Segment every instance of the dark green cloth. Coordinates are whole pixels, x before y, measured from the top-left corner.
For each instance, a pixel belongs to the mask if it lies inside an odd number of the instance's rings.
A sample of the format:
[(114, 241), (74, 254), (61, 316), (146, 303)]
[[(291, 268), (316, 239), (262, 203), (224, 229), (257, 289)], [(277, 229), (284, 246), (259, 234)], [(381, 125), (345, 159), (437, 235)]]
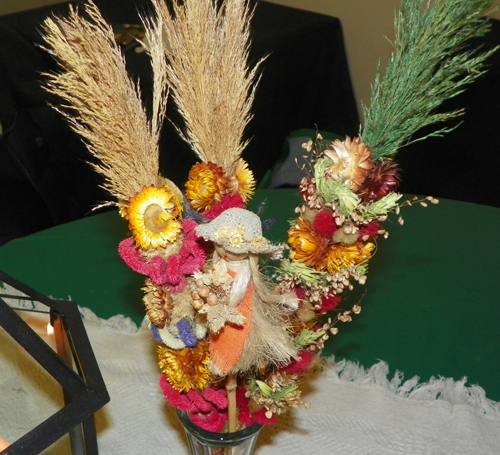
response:
[[(478, 384), (485, 389), (489, 398), (500, 402), (500, 335), (499, 331), (500, 309), (497, 287), (499, 277), (498, 258), (500, 247), (497, 229), (500, 224), (500, 209), (449, 200), (443, 200), (439, 205), (426, 208), (418, 206), (403, 209), (404, 226), (400, 226), (393, 217), (384, 226), (391, 232), (388, 239), (379, 238), (376, 253), (371, 262), (367, 285), (352, 295), (346, 294), (343, 307), (349, 308), (362, 298), (362, 311), (352, 323), (339, 325), (340, 333), (328, 341), (326, 353), (358, 361), (367, 368), (380, 359), (387, 361), (392, 371), (401, 370), (407, 378), (417, 374), (423, 381), (438, 375), (460, 379), (466, 375), (471, 383)], [(118, 256), (117, 245), (128, 233), (126, 223), (116, 212), (108, 212), (63, 225), (23, 238), (15, 240), (0, 248), (0, 269), (47, 295), (62, 299), (70, 298), (104, 318), (117, 314), (126, 314), (139, 324), (143, 315), (141, 287), (144, 279), (126, 267)], [(259, 191), (251, 206), (254, 211), (265, 201), (261, 218), (278, 220), (265, 234), (274, 241), (286, 239), (287, 221), (294, 218), (294, 208), (299, 200), (295, 189)]]

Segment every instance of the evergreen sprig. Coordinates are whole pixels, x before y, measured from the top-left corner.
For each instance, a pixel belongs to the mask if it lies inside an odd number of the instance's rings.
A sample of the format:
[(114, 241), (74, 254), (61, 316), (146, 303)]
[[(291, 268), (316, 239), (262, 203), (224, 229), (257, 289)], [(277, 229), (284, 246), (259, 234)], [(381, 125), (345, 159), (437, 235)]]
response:
[(325, 330), (315, 331), (317, 332), (307, 329), (303, 329), (301, 332), (294, 340), (295, 345), (300, 348), (303, 348), (312, 344), (320, 338), (325, 335)]
[(497, 48), (480, 54), (479, 49), (466, 50), (465, 44), (469, 39), (485, 35), (490, 29), (489, 21), (484, 19), (484, 14), (493, 4), (494, 0), (402, 0), (402, 6), (395, 18), (396, 35), (393, 52), (387, 64), (385, 75), (381, 77), (380, 64), (372, 89), (370, 108), (363, 105), (365, 123), (360, 132), (360, 136), (372, 150), (372, 160), (379, 161), (396, 153), (404, 145), (433, 136), (441, 136), (457, 126), (441, 128), (415, 140), (414, 134), (423, 127), (457, 118), (465, 113), (463, 109), (443, 113), (435, 111), (444, 101), (460, 94), (473, 82), (486, 71), (485, 61)]
[(374, 219), (380, 216), (385, 215), (391, 211), (396, 207), (399, 200), (403, 195), (395, 192), (391, 192), (385, 196), (381, 199), (373, 203), (368, 205), (364, 205), (360, 206), (360, 210), (362, 214), (365, 219)]

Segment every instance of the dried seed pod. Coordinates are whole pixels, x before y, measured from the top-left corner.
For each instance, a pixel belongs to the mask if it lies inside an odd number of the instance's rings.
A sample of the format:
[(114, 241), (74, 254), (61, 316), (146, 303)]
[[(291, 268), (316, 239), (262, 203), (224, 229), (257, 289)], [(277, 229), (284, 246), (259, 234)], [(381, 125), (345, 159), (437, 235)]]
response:
[(162, 329), (165, 325), (170, 323), (170, 315), (173, 308), (173, 301), (169, 289), (164, 286), (155, 286), (149, 278), (145, 281), (145, 287), (141, 289), (146, 292), (143, 298), (143, 302), (145, 306), (146, 312), (152, 324)]
[(198, 299), (194, 300), (193, 299), (192, 305), (195, 310), (198, 311), (203, 307), (203, 303), (202, 300)]
[(199, 286), (198, 292), (199, 296), (203, 298), (207, 298), (210, 293), (210, 290), (208, 286), (201, 286), (200, 288)]
[(210, 306), (214, 306), (218, 304), (218, 298), (215, 294), (211, 293), (207, 296), (207, 302)]

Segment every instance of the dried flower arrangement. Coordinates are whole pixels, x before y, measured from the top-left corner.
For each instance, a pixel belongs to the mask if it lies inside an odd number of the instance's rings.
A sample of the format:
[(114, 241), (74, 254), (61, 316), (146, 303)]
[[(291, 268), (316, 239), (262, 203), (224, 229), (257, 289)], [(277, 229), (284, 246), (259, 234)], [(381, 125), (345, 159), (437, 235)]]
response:
[[(235, 431), (239, 425), (272, 424), (285, 409), (304, 405), (298, 385), (310, 371), (329, 333), (337, 333), (336, 322), (347, 322), (362, 309), (357, 305), (346, 311), (337, 309), (344, 290), (365, 282), (378, 235), (388, 235), (381, 225), (389, 214), (412, 202), (400, 202), (402, 195), (397, 193), (400, 177), (394, 157), (421, 127), (458, 117), (462, 111), (436, 115), (435, 109), (481, 75), (490, 52), (480, 54), (462, 50), (465, 40), (486, 33), (489, 25), (481, 19), (491, 0), (405, 0), (396, 21), (397, 38), (385, 75), (375, 80), (371, 107), (364, 110), (366, 120), (359, 137), (324, 145), (321, 136), (304, 146), (311, 154), (311, 172), (299, 185), (303, 200), (288, 233), (289, 255), (280, 262), (274, 282), (261, 274), (259, 257), (281, 258), (285, 245), (274, 245), (264, 237), (260, 217), (244, 208), (256, 189), (253, 174), (241, 157), (246, 144), (243, 138), (257, 84), (260, 62), (251, 69), (247, 64), (251, 10), (245, 0), (206, 1), (188, 0), (168, 6), (161, 0), (153, 0), (155, 19), (145, 18), (145, 45), (151, 58), (154, 77), (154, 93), (151, 117), (144, 111), (137, 86), (128, 76), (112, 31), (91, 0), (85, 7), (85, 17), (72, 8), (68, 18), (47, 18), (44, 29), (48, 51), (58, 60), (62, 72), (48, 75), (47, 90), (61, 97), (66, 105), (58, 108), (100, 162), (95, 169), (105, 177), (104, 186), (116, 200), (120, 215), (129, 222), (131, 236), (120, 243), (119, 254), (133, 270), (146, 276), (143, 299), (152, 336), (158, 341), (160, 385), (169, 404), (190, 414), (195, 424), (212, 431)], [(189, 173), (184, 193), (158, 171), (158, 141), (169, 91), (186, 124), (178, 129), (200, 160)], [(336, 316), (324, 324), (319, 318), (330, 312)], [(422, 205), (438, 202), (432, 197), (417, 201)]]

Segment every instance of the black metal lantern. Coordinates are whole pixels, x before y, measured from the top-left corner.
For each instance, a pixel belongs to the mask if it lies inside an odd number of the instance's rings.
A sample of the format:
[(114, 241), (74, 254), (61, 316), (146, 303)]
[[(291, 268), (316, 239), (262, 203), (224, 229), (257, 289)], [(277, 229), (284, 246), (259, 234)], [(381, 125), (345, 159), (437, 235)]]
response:
[[(0, 453), (11, 455), (37, 455), (69, 432), (71, 447), (73, 455), (97, 455), (98, 451), (94, 413), (109, 401), (109, 396), (91, 346), (76, 302), (54, 300), (47, 297), (0, 271), (0, 280), (24, 295), (0, 294), (0, 326), (23, 348), (61, 385), (64, 399), (64, 407), (14, 442)], [(57, 353), (14, 311), (4, 299), (29, 300), (43, 304), (50, 309), (50, 320), (54, 330)]]

